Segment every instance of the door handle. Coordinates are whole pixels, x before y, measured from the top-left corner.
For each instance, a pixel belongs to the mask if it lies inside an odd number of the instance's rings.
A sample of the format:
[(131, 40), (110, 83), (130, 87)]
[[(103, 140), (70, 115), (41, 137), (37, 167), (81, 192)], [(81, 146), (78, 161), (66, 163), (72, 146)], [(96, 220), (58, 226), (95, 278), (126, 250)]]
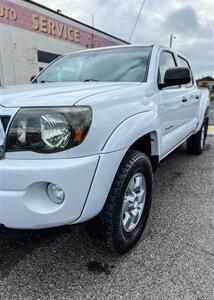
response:
[(182, 100), (183, 103), (187, 102), (189, 100), (185, 97), (183, 97)]

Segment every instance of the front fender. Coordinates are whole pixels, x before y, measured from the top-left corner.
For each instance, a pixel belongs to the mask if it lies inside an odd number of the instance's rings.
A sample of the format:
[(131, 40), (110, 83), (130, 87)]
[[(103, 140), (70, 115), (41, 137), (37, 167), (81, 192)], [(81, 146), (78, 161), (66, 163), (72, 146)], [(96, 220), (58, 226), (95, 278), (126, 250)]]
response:
[[(98, 214), (102, 209), (105, 203), (107, 198), (114, 179), (120, 164), (131, 145), (137, 140), (146, 134), (152, 132), (152, 139), (156, 138), (154, 133), (158, 133), (158, 126), (157, 113), (153, 111), (147, 111), (140, 113), (136, 114), (128, 118), (118, 125), (109, 137), (102, 150), (98, 166), (85, 204), (82, 213), (80, 217), (76, 222), (77, 223), (86, 221), (92, 218)], [(154, 143), (154, 145), (158, 145), (160, 143)]]
[[(136, 141), (143, 136), (151, 132), (155, 132), (159, 135), (158, 123), (158, 119), (157, 112), (153, 111), (146, 111), (134, 115), (125, 120), (117, 126), (117, 127), (112, 133), (106, 142), (102, 150), (103, 153), (113, 152), (118, 150), (128, 148)], [(156, 149), (154, 154), (158, 154), (160, 149)]]

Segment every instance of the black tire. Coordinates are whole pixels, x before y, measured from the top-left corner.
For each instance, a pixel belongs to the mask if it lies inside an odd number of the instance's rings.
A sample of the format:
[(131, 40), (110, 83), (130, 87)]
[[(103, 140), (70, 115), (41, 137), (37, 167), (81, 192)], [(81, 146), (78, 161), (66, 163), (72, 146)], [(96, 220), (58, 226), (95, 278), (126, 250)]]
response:
[[(87, 228), (90, 229), (92, 236), (97, 237), (102, 239), (109, 250), (114, 253), (124, 254), (134, 247), (140, 238), (146, 225), (149, 214), (151, 204), (153, 187), (153, 174), (151, 162), (146, 155), (138, 151), (130, 150), (123, 160), (116, 175), (106, 202), (102, 212), (95, 218), (91, 222)], [(125, 231), (122, 220), (122, 210), (125, 193), (131, 180), (135, 174), (142, 174), (145, 180), (146, 188), (145, 204), (140, 218), (134, 229), (130, 232)]]
[[(204, 121), (200, 130), (196, 133), (188, 138), (187, 141), (186, 146), (187, 144), (187, 152), (191, 154), (198, 155), (202, 153), (204, 149), (206, 141), (208, 126), (208, 119), (204, 119)], [(203, 142), (202, 140), (203, 138)]]

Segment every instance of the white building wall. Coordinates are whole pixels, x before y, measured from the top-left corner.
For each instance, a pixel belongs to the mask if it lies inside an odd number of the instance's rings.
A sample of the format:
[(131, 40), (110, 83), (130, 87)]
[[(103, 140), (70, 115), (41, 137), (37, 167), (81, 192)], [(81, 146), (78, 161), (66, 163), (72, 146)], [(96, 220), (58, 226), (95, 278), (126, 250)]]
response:
[(36, 75), (39, 70), (39, 66), (37, 54), (38, 50), (62, 55), (69, 52), (74, 52), (85, 48), (78, 44), (70, 43), (55, 39), (50, 37), (44, 36), (38, 33), (34, 33), (19, 28), (6, 25), (0, 23), (0, 37), (3, 37), (3, 42), (0, 43), (0, 65), (1, 83), (2, 85), (21, 84), (29, 82), (31, 76)]
[[(1, 85), (8, 85), (21, 84), (29, 82), (31, 77), (37, 74), (39, 70), (39, 66), (37, 50), (60, 55), (70, 52), (74, 52), (90, 46), (87, 39), (92, 36), (92, 31), (97, 39), (103, 43), (100, 45), (124, 44), (125, 42), (95, 29), (90, 28), (66, 17), (44, 8), (22, 0), (0, 0), (0, 4), (17, 12), (17, 18), (14, 20), (10, 20), (8, 16), (0, 16), (0, 81)], [(71, 26), (81, 31), (82, 43), (80, 39), (79, 42), (67, 39), (57, 38), (55, 36), (38, 31), (32, 29), (32, 14), (39, 14), (66, 25)], [(27, 10), (30, 15), (29, 17), (27, 14)], [(26, 21), (28, 25), (24, 25)]]

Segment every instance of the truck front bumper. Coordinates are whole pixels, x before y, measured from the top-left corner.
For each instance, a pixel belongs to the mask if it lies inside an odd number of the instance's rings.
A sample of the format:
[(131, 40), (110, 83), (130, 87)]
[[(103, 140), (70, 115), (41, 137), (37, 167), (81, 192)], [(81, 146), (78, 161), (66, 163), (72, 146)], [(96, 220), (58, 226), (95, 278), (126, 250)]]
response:
[[(80, 216), (83, 210), (93, 179), (99, 160), (99, 155), (69, 159), (32, 160), (18, 160), (10, 159), (0, 160), (0, 224), (10, 228), (29, 229), (44, 228), (53, 227), (75, 222)], [(53, 183), (61, 187), (65, 194), (65, 201), (61, 204), (55, 204), (49, 198), (47, 192), (47, 184)]]

